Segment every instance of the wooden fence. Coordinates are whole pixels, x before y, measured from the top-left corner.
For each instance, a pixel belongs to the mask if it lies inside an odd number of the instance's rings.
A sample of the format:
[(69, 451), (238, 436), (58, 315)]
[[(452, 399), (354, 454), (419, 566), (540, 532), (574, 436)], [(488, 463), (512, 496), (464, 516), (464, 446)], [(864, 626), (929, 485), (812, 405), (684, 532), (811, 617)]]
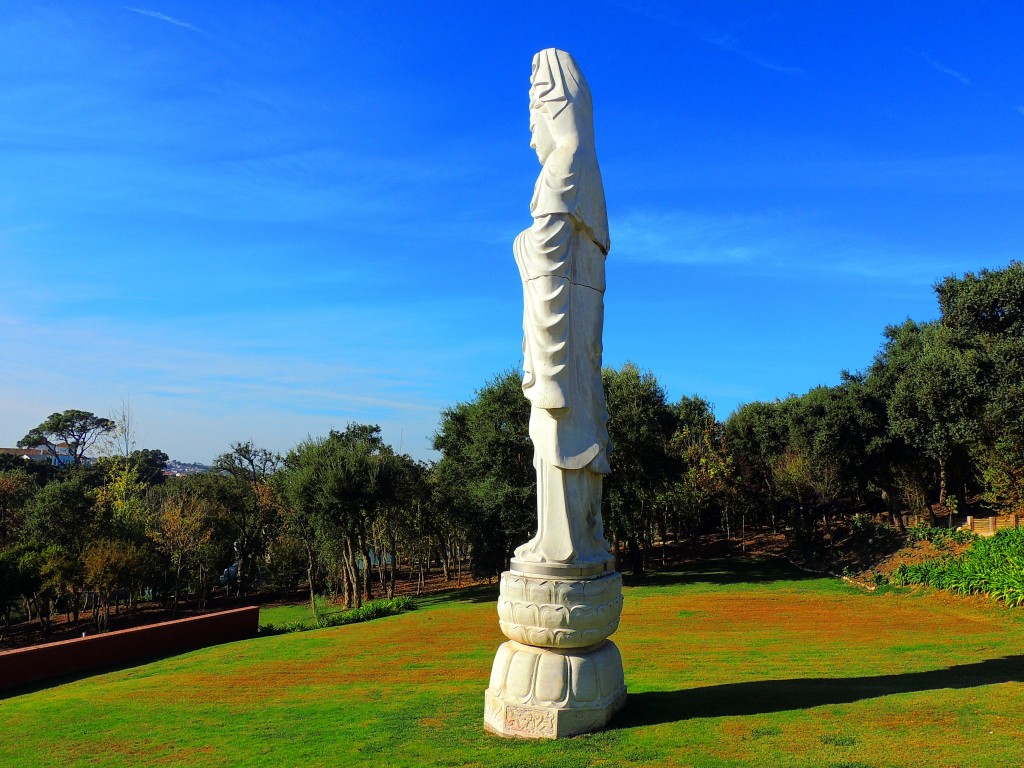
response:
[(1000, 516), (980, 517), (967, 516), (966, 527), (976, 534), (983, 536), (992, 536), (999, 530), (1010, 528), (1019, 528), (1024, 516), (1016, 514)]

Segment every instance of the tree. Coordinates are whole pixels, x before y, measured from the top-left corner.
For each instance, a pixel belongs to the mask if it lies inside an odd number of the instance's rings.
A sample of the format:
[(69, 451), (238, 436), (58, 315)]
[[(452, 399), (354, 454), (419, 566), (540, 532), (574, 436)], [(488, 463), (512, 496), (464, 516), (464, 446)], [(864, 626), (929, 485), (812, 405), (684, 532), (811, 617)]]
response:
[(432, 471), (433, 501), (450, 519), (462, 521), (472, 552), (472, 569), (479, 575), (495, 575), (503, 570), (515, 547), (529, 539), (537, 524), (536, 476), (533, 464), (533, 447), (529, 434), (530, 404), (522, 393), (520, 372), (510, 369), (497, 375), (476, 392), (475, 398), (442, 411), (440, 427), (433, 437), (433, 447), (443, 455)]
[(606, 530), (615, 538), (626, 543), (633, 574), (641, 577), (651, 540), (656, 495), (665, 485), (672, 469), (669, 441), (675, 431), (676, 419), (666, 400), (666, 395), (653, 373), (641, 370), (635, 363), (628, 362), (618, 371), (606, 367), (603, 372), (603, 381), (609, 416), (608, 427), (612, 445), (611, 454), (612, 473), (605, 481), (603, 506)]
[(251, 441), (233, 443), (231, 449), (215, 459), (213, 466), (215, 470), (230, 478), (239, 490), (239, 503), (225, 507), (234, 524), (238, 551), (237, 568), (237, 578), (240, 588), (246, 578), (250, 578), (249, 564), (258, 558), (271, 538), (271, 531), (276, 519), (269, 479), (281, 464), (281, 456), (267, 449), (258, 447)]
[(408, 457), (399, 457), (382, 439), (379, 426), (352, 423), (342, 432), (332, 430), (326, 438), (307, 439), (287, 455), (281, 475), (274, 482), (283, 500), (281, 513), (287, 530), (301, 540), (306, 551), (311, 605), (315, 611), (314, 570), (318, 562), (332, 567), (338, 575), (346, 606), (361, 605), (363, 599), (372, 597), (371, 581), (374, 558), (385, 556), (381, 551), (372, 551), (371, 536), (373, 528), (397, 502), (403, 467)]
[(781, 492), (776, 481), (775, 469), (780, 457), (787, 451), (789, 432), (788, 421), (784, 406), (780, 401), (772, 402), (756, 402), (744, 404), (731, 414), (724, 424), (724, 438), (733, 462), (746, 503), (776, 530), (781, 512)]
[(135, 418), (128, 399), (123, 398), (120, 407), (111, 413), (112, 428), (103, 436), (102, 451), (105, 455), (116, 457), (127, 458), (135, 449), (136, 445), (135, 432)]
[(141, 449), (130, 452), (127, 460), (136, 466), (139, 480), (149, 486), (161, 484), (166, 481), (166, 476), (163, 474), (170, 457), (165, 452), (155, 449)]
[(273, 485), (281, 501), (279, 507), (284, 533), (300, 543), (306, 558), (306, 567), (311, 611), (316, 615), (316, 577), (319, 561), (318, 543), (322, 535), (322, 523), (321, 516), (324, 512), (318, 497), (317, 456), (320, 450), (320, 444), (312, 438), (307, 438), (290, 451), (284, 460), (283, 469), (274, 476)]
[(972, 447), (972, 456), (982, 480), (982, 499), (988, 505), (997, 509), (1024, 510), (1024, 264), (1013, 262), (1003, 270), (981, 270), (978, 274), (968, 273), (961, 278), (948, 277), (935, 286), (942, 312), (941, 323), (950, 333), (955, 344), (961, 349), (971, 351), (981, 359), (984, 400), (981, 413), (979, 438)]
[(141, 540), (145, 535), (148, 512), (145, 496), (147, 488), (146, 484), (140, 481), (137, 466), (132, 462), (119, 457), (112, 460), (101, 460), (104, 478), (103, 485), (96, 491), (96, 506), (103, 535), (126, 539)]
[(95, 506), (96, 490), (90, 484), (84, 473), (75, 471), (42, 487), (33, 497), (25, 508), (24, 535), (25, 539), (40, 548), (54, 545), (78, 558), (87, 543), (98, 535), (96, 510)]
[(60, 448), (65, 447), (74, 465), (81, 464), (87, 452), (102, 436), (115, 428), (115, 422), (110, 419), (95, 416), (92, 412), (70, 409), (60, 413), (53, 413), (43, 422), (31, 430), (17, 443), (18, 447), (26, 448), (42, 446), (50, 453), (56, 463), (61, 462)]
[(99, 605), (94, 615), (98, 632), (105, 632), (109, 625), (110, 606), (113, 598), (119, 588), (133, 589), (141, 582), (142, 574), (145, 569), (145, 555), (135, 543), (103, 538), (90, 543), (83, 552), (81, 557), (83, 575), (86, 585), (97, 594)]
[(715, 418), (711, 404), (698, 396), (682, 398), (675, 408), (677, 414), (675, 430), (670, 442), (670, 450), (679, 467), (672, 467), (669, 486), (673, 504), (683, 507), (682, 512), (698, 545), (702, 524), (714, 513), (718, 514), (727, 534), (730, 532), (731, 516), (738, 508), (741, 514), (741, 528), (745, 528), (746, 508), (738, 504), (736, 476), (733, 457), (726, 449), (723, 427)]
[(149, 536), (170, 559), (174, 575), (172, 617), (177, 612), (182, 574), (194, 561), (213, 535), (212, 520), (215, 513), (215, 503), (198, 495), (189, 487), (180, 487), (163, 499), (159, 506)]
[(937, 322), (917, 323), (909, 320), (901, 326), (891, 326), (885, 331), (887, 340), (870, 373), (885, 381), (888, 392), (887, 408), (891, 431), (919, 453), (934, 462), (938, 478), (938, 502), (944, 504), (950, 484), (950, 469), (957, 466), (964, 475), (968, 449), (979, 437), (984, 391), (981, 359), (975, 350), (958, 345), (951, 330)]
[(25, 507), (36, 491), (37, 486), (33, 478), (22, 468), (11, 471), (0, 471), (0, 550), (13, 543), (20, 530), (24, 517), (24, 511)]

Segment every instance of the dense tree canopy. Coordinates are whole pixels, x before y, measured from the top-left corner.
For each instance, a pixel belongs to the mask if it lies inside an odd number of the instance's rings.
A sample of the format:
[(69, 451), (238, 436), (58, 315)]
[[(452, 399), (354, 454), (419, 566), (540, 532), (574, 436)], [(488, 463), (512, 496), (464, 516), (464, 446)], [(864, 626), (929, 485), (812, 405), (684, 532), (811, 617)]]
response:
[[(518, 372), (509, 369), (487, 382), (468, 400), (444, 409), (432, 443), (440, 457), (430, 465), (414, 461), (386, 444), (377, 425), (356, 424), (302, 441), (283, 457), (250, 442), (231, 443), (208, 474), (166, 479), (166, 453), (135, 449), (123, 424), (119, 449), (95, 462), (82, 459), (114, 423), (77, 409), (54, 413), (19, 443), (45, 446), (55, 455), (65, 449), (72, 465), (62, 468), (0, 456), (0, 633), (18, 606), (45, 626), (57, 609), (75, 617), (89, 603), (99, 627), (125, 594), (130, 604), (144, 594), (177, 607), (182, 599), (201, 605), (214, 591), (291, 590), (304, 583), (313, 609), (324, 591), (356, 606), (379, 589), (393, 595), (400, 569), (421, 584), (434, 568), (458, 583), (464, 566), (490, 578), (505, 568), (514, 548), (530, 538), (538, 521), (529, 409)], [(769, 402), (746, 403), (720, 422), (707, 401), (695, 394), (672, 404), (654, 374), (632, 363), (602, 372), (609, 417), (611, 473), (604, 482), (604, 527), (621, 567), (640, 575), (671, 547), (699, 547), (708, 533), (743, 540), (752, 527), (786, 532), (810, 554), (830, 542), (833, 527), (861, 512), (887, 512), (894, 526), (902, 526), (905, 511), (926, 516), (1024, 512), (1024, 267), (1015, 263), (1004, 269), (946, 278), (937, 285), (940, 319), (890, 326), (876, 358), (861, 373), (843, 373), (839, 384)]]
[(112, 431), (115, 427), (114, 421), (80, 410), (70, 409), (63, 412), (51, 414), (45, 421), (31, 430), (18, 442), (18, 446), (23, 448), (42, 447), (52, 455), (55, 461), (60, 461), (62, 456), (61, 450), (65, 449), (73, 464), (80, 464), (88, 451), (103, 435)]

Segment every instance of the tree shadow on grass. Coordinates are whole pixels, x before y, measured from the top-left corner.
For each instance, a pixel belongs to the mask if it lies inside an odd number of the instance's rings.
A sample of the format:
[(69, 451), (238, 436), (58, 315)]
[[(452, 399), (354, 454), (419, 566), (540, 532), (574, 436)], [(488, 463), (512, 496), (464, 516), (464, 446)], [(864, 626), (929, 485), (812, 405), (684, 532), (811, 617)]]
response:
[[(801, 571), (783, 558), (722, 558), (695, 561), (683, 564), (670, 571), (649, 573), (641, 578), (623, 575), (625, 586), (656, 587), (683, 584), (708, 584), (721, 585), (801, 580), (823, 578), (818, 575)], [(424, 607), (450, 603), (482, 603), (495, 602), (498, 598), (499, 583), (480, 585), (425, 594), (414, 598), (418, 607)]]
[(483, 584), (471, 587), (455, 588), (441, 592), (437, 592), (421, 595), (414, 598), (417, 608), (454, 603), (481, 603), (496, 602), (498, 598), (499, 584), (496, 582), (489, 585)]
[(753, 715), (848, 703), (895, 694), (943, 689), (963, 689), (1008, 682), (1024, 682), (1024, 655), (1016, 655), (935, 670), (868, 677), (785, 679), (725, 684), (673, 691), (629, 693), (626, 709), (612, 722), (615, 729), (631, 728), (668, 723), (697, 718)]
[(689, 562), (676, 567), (671, 571), (651, 573), (641, 578), (626, 575), (623, 582), (628, 586), (663, 586), (696, 583), (723, 585), (746, 583), (766, 583), (780, 581), (793, 581), (822, 578), (818, 575), (801, 571), (783, 558), (720, 558)]

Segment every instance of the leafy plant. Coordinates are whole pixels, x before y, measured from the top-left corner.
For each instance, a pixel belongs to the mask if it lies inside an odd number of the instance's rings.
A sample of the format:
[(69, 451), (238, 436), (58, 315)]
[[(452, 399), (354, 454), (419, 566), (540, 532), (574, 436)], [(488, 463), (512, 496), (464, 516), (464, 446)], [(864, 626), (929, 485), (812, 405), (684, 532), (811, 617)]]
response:
[(408, 610), (412, 610), (415, 606), (413, 599), (407, 596), (399, 596), (394, 598), (369, 601), (358, 608), (331, 613), (326, 613), (326, 604), (321, 600), (317, 600), (317, 614), (313, 619), (293, 621), (281, 624), (268, 623), (259, 625), (259, 635), (273, 635), (346, 625), (398, 614)]
[(924, 585), (949, 590), (959, 595), (985, 594), (1004, 602), (1011, 608), (1024, 604), (1024, 529), (1005, 529), (988, 539), (977, 539), (962, 556), (912, 565), (902, 564), (894, 573), (890, 581), (897, 586)]
[(922, 525), (907, 529), (907, 542), (929, 541), (939, 548), (947, 548), (952, 544), (965, 544), (975, 538), (975, 534), (966, 530), (951, 530), (939, 527), (932, 527)]

